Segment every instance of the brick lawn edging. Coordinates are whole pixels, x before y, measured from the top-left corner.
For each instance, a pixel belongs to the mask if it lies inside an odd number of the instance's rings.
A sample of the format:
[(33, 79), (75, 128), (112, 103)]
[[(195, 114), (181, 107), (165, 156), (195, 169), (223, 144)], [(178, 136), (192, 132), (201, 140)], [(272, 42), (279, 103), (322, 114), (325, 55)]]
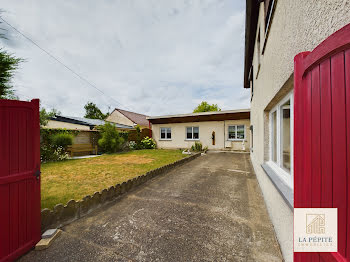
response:
[(139, 176), (117, 185), (110, 187), (99, 192), (95, 192), (93, 195), (87, 195), (81, 201), (69, 200), (66, 205), (58, 204), (51, 210), (46, 208), (41, 211), (41, 228), (42, 232), (51, 228), (59, 228), (81, 218), (98, 208), (117, 199), (121, 195), (133, 189), (158, 175), (162, 174), (171, 169), (194, 159), (202, 154), (198, 153), (150, 171), (145, 174)]

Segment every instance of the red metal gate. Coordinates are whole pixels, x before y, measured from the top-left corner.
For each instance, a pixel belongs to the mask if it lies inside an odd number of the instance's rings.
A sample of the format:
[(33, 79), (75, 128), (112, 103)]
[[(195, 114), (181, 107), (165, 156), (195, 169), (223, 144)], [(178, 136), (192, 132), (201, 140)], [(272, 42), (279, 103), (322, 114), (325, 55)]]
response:
[(35, 245), (40, 239), (40, 137), (39, 114), (39, 100), (33, 100), (29, 102), (5, 100), (0, 100), (0, 261), (11, 261), (23, 254)]
[(338, 253), (294, 253), (294, 261), (350, 261), (350, 165), (350, 117), (350, 24), (349, 24), (329, 37), (311, 52), (299, 53), (295, 58), (294, 87), (294, 111), (295, 118), (294, 129), (294, 163), (295, 167), (294, 184), (294, 204), (295, 208), (310, 207), (333, 207), (338, 208)]

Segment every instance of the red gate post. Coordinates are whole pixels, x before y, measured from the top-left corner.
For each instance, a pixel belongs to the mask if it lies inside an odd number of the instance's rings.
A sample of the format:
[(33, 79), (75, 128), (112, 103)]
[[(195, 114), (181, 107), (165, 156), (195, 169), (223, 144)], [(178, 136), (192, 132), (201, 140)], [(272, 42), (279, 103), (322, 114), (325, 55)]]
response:
[(36, 174), (35, 198), (34, 203), (36, 203), (35, 207), (34, 216), (33, 235), (34, 233), (34, 242), (39, 242), (41, 238), (41, 174), (41, 168), (40, 145), (40, 103), (39, 99), (34, 99), (30, 102), (32, 102), (34, 110), (33, 109), (34, 117), (34, 135), (33, 139), (34, 143), (34, 159), (35, 163), (34, 165)]
[[(294, 207), (297, 208), (306, 207), (307, 203), (304, 201), (309, 198), (307, 195), (308, 192), (307, 187), (310, 182), (304, 175), (304, 168), (303, 145), (305, 144), (305, 140), (304, 131), (305, 121), (303, 117), (305, 110), (306, 105), (303, 101), (303, 97), (305, 96), (305, 89), (303, 89), (303, 70), (304, 72), (303, 62), (304, 58), (311, 52), (303, 52), (294, 57), (294, 63), (294, 140), (293, 138), (294, 144)], [(311, 254), (307, 253), (294, 253), (294, 262), (311, 261)]]

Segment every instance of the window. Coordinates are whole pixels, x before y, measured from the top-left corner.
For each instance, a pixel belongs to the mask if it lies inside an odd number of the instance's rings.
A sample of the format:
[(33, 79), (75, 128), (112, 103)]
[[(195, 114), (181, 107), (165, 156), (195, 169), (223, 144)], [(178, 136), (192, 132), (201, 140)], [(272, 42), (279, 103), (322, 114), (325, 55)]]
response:
[(260, 34), (260, 28), (259, 26), (257, 40), (256, 46), (257, 44), (257, 62), (258, 66), (256, 74), (256, 78), (257, 80), (260, 71), (261, 63), (261, 59), (260, 55), (261, 57), (261, 52), (260, 47), (261, 49)]
[(254, 138), (253, 125), (250, 126), (251, 136), (251, 149), (252, 153), (253, 151), (254, 143), (253, 145)]
[(292, 186), (292, 170), (293, 162), (292, 164), (293, 136), (293, 94), (291, 93), (284, 98), (276, 107), (271, 110), (270, 115), (270, 161), (275, 170), (279, 174), (285, 177), (288, 183)]
[(161, 135), (160, 136), (160, 140), (171, 140), (171, 128), (169, 128), (161, 127), (160, 130)]
[(290, 99), (281, 106), (281, 112), (282, 116), (281, 119), (282, 123), (281, 124), (282, 142), (281, 140), (282, 148), (282, 157), (281, 161), (282, 163), (282, 167), (289, 171), (290, 173), (291, 163), (291, 156), (290, 152), (291, 146), (291, 131), (290, 104)]
[(186, 127), (186, 139), (189, 140), (198, 140), (199, 138), (199, 127)]
[(272, 114), (272, 147), (272, 161), (277, 162), (277, 111), (274, 111)]
[(258, 30), (257, 45), (257, 49), (258, 57), (257, 55), (258, 59), (258, 64), (260, 67), (260, 26)]
[(245, 138), (245, 126), (243, 125), (231, 125), (229, 126), (228, 127), (228, 140), (244, 140)]
[(254, 69), (253, 71), (253, 66), (251, 66), (248, 77), (251, 91), (251, 101), (252, 101), (254, 94), (254, 86), (253, 77), (254, 79), (253, 75)]

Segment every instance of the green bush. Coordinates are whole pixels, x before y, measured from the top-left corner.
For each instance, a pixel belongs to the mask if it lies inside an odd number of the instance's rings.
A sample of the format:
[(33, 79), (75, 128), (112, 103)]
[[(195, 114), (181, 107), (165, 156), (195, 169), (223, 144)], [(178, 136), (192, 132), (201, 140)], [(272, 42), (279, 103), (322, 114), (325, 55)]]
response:
[(115, 127), (115, 126), (109, 123), (106, 123), (105, 125), (98, 127), (101, 132), (101, 139), (98, 140), (98, 143), (102, 150), (107, 153), (113, 153), (117, 151), (120, 147), (124, 141), (124, 140), (119, 134), (119, 133)]
[(192, 144), (191, 150), (197, 152), (199, 152), (203, 150), (202, 144), (201, 142), (197, 142), (197, 140), (193, 146)]
[(52, 135), (51, 139), (52, 145), (56, 147), (56, 148), (61, 147), (65, 150), (66, 150), (69, 145), (72, 145), (73, 141), (73, 135), (66, 133), (60, 133)]
[(76, 130), (56, 129), (41, 128), (40, 133), (41, 138), (40, 144), (41, 160), (42, 162), (53, 161), (59, 161), (64, 160), (68, 158), (68, 154), (66, 152), (66, 146), (72, 144), (73, 137), (77, 135), (80, 131)]
[(141, 144), (143, 149), (155, 149), (156, 147), (156, 143), (154, 139), (150, 138), (147, 136), (145, 137), (141, 140)]
[(122, 137), (126, 142), (128, 140), (129, 134), (130, 133), (124, 131), (119, 133), (120, 137)]

